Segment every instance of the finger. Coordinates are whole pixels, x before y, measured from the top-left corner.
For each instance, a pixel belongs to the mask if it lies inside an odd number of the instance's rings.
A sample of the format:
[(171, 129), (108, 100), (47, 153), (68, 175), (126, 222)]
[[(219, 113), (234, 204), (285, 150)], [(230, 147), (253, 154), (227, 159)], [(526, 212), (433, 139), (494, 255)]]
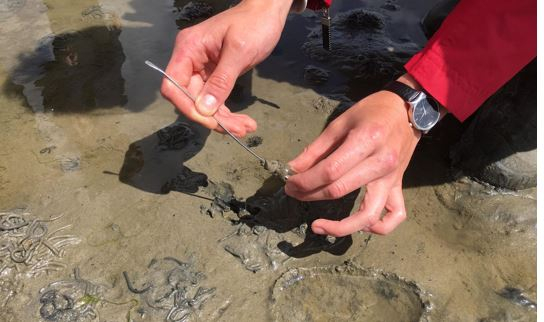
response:
[(210, 116), (214, 114), (220, 106), (224, 104), (226, 100), (233, 88), (236, 80), (242, 71), (247, 67), (246, 60), (237, 48), (238, 47), (227, 41), (224, 45), (217, 65), (207, 80), (202, 90), (196, 100), (196, 106), (198, 111), (203, 115)]
[(333, 121), (310, 145), (306, 147), (302, 153), (298, 155), (295, 159), (289, 162), (292, 169), (299, 173), (301, 173), (307, 170), (316, 164), (321, 160), (326, 157), (340, 145), (345, 138), (348, 132), (343, 127), (343, 123), (339, 122)]
[[(304, 190), (307, 186), (303, 180), (310, 180), (311, 176), (305, 177), (315, 167), (302, 174), (296, 176), (290, 177), (285, 187), (285, 192), (289, 195), (301, 201), (330, 200), (337, 199), (342, 197), (353, 191), (390, 173), (392, 167), (384, 164), (383, 159), (378, 156), (373, 155), (361, 162), (342, 176), (342, 177), (332, 183), (310, 191)], [(301, 185), (303, 186), (303, 190), (298, 189)], [(299, 180), (300, 177), (302, 181), (293, 182)]]
[(359, 211), (347, 217), (340, 221), (335, 221), (323, 219), (315, 220), (312, 224), (312, 230), (318, 234), (324, 234), (339, 237), (349, 235), (366, 227), (374, 225), (379, 219), (381, 212), (383, 209), (389, 193), (389, 186), (385, 180), (368, 186), (365, 195)]
[[(218, 110), (218, 112), (213, 116), (218, 120), (234, 135), (238, 137), (244, 137), (248, 133), (254, 132), (257, 128), (257, 124), (255, 120), (248, 116), (243, 114), (233, 113), (226, 107), (223, 105)], [(216, 130), (220, 132), (224, 132), (220, 126)]]
[[(189, 85), (190, 80), (192, 76), (195, 72), (195, 69), (192, 61), (190, 57), (186, 56), (182, 56), (176, 55), (178, 56), (172, 56), (165, 70), (165, 72), (177, 81), (181, 86), (186, 87)], [(163, 80), (167, 80), (166, 78)]]
[[(178, 88), (168, 80), (165, 77), (161, 86), (161, 94), (175, 106), (182, 113), (191, 120), (199, 123), (208, 128), (213, 129), (217, 128), (217, 123), (213, 118), (204, 116), (196, 111), (193, 101), (188, 97)], [(191, 76), (186, 87), (190, 93), (195, 93), (201, 88), (203, 83), (199, 75)], [(179, 81), (175, 78), (176, 81)]]
[(386, 207), (388, 211), (384, 217), (379, 221), (373, 225), (368, 228), (367, 231), (377, 234), (384, 235), (388, 234), (392, 231), (401, 223), (407, 218), (406, 213), (402, 190), (401, 185), (392, 190), (387, 201)]
[[(331, 154), (306, 171), (289, 179), (289, 188), (296, 189), (301, 193), (316, 192), (316, 196), (324, 197), (324, 199), (336, 199), (354, 190), (362, 185), (367, 183), (369, 178), (376, 178), (376, 176), (367, 176), (379, 169), (383, 168), (374, 157), (373, 162), (365, 162), (367, 157), (371, 152), (370, 140), (361, 140), (361, 136), (349, 134), (343, 143)], [(362, 161), (368, 168), (358, 166)]]

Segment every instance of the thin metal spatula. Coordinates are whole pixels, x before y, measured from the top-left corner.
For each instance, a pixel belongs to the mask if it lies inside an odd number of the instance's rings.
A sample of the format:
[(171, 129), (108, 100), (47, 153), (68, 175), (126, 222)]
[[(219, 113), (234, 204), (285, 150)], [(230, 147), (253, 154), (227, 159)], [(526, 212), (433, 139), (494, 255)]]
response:
[[(287, 165), (276, 160), (268, 161), (262, 157), (257, 154), (251, 149), (242, 142), (227, 129), (214, 115), (213, 118), (224, 131), (241, 146), (252, 155), (259, 160), (260, 164), (267, 170), (274, 174), (274, 175), (279, 176), (282, 180), (286, 181), (290, 176), (295, 174), (293, 170)], [(144, 62), (150, 67), (156, 70), (162, 74), (173, 84), (179, 89), (190, 99), (196, 104), (196, 99), (187, 89), (183, 87), (175, 80), (163, 70), (148, 60)]]

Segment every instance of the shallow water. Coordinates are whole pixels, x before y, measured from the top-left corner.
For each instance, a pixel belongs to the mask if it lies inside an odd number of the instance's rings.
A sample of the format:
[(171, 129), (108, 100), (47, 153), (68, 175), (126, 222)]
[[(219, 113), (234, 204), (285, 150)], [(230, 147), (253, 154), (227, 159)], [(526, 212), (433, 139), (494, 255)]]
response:
[[(409, 219), (387, 238), (359, 233), (337, 241), (312, 235), (306, 227), (316, 217), (342, 218), (357, 204), (357, 192), (336, 202), (302, 203), (283, 195), (280, 181), (273, 177), (230, 139), (186, 121), (159, 93), (160, 76), (143, 64), (147, 58), (162, 66), (167, 64), (177, 30), (231, 5), (229, 1), (207, 1), (210, 6), (186, 7), (188, 1), (96, 0), (73, 1), (7, 0), (0, 3), (0, 79), (3, 87), (0, 96), (0, 217), (19, 213), (29, 223), (48, 225), (45, 235), (26, 237), (30, 227), (0, 226), (0, 321), (163, 321), (201, 320), (205, 321), (334, 320), (394, 319), (448, 321), (536, 321), (536, 246), (536, 194), (534, 189), (509, 194), (455, 175), (448, 164), (448, 149), (463, 129), (455, 120), (447, 119), (419, 144), (403, 184)], [(259, 122), (257, 152), (266, 158), (288, 161), (314, 139), (337, 110), (375, 90), (425, 41), (418, 22), (433, 3), (428, 1), (334, 1), (333, 20), (355, 7), (363, 7), (384, 20), (379, 32), (363, 31), (353, 35), (362, 48), (361, 57), (349, 57), (349, 48), (340, 46), (346, 30), (335, 28), (332, 57), (319, 51), (312, 33), (318, 27), (316, 15), (290, 16), (283, 36), (270, 58), (240, 79), (227, 105), (250, 115)], [(342, 66), (353, 58), (363, 62), (369, 57), (379, 57), (384, 65), (353, 64), (354, 70)], [(309, 64), (329, 73), (316, 84), (307, 73)], [(21, 225), (22, 220), (11, 216), (6, 225)], [(53, 250), (42, 243), (51, 240)], [(14, 246), (24, 249), (13, 253)]]

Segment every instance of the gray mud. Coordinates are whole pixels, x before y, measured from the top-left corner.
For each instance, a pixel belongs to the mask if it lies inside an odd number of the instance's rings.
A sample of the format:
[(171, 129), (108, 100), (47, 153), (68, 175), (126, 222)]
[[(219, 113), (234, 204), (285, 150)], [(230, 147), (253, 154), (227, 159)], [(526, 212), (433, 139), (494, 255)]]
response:
[[(313, 234), (309, 227), (316, 218), (342, 219), (357, 209), (364, 191), (356, 191), (337, 201), (302, 202), (285, 195), (281, 178), (273, 175), (228, 137), (210, 131), (186, 120), (159, 94), (161, 78), (142, 63), (148, 58), (163, 66), (167, 65), (177, 31), (231, 6), (235, 1), (170, 1), (119, 0), (107, 1), (25, 0), (1, 4), (0, 103), (0, 321), (248, 321), (337, 320), (536, 321), (536, 187), (525, 176), (514, 182), (480, 171), (482, 165), (456, 163), (471, 177), (462, 177), (450, 163), (450, 148), (461, 139), (477, 143), (454, 119), (447, 118), (421, 141), (403, 180), (408, 219), (386, 238), (360, 233), (337, 239)], [(329, 121), (402, 71), (402, 64), (423, 45), (425, 39), (419, 23), (434, 1), (338, 1), (331, 7), (333, 52), (322, 50), (318, 15), (310, 12), (289, 16), (283, 37), (269, 59), (240, 78), (227, 104), (233, 110), (248, 114), (259, 122), (259, 129), (247, 143), (267, 160), (290, 161), (320, 133)], [(458, 163), (465, 152), (458, 148), (453, 156)]]
[(408, 281), (396, 275), (377, 270), (360, 268), (350, 263), (343, 265), (324, 267), (303, 268), (293, 269), (286, 272), (277, 280), (272, 291), (272, 314), (275, 320), (282, 321), (423, 321), (428, 321), (428, 314), (431, 310), (430, 296), (424, 292), (412, 281)]

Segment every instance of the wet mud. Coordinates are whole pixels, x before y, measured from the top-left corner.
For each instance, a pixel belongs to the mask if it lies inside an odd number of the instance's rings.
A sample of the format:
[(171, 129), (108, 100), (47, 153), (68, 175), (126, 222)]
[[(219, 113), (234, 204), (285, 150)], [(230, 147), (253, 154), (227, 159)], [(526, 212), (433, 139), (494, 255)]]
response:
[[(333, 68), (349, 78), (352, 84), (356, 83), (357, 87), (350, 90), (358, 89), (357, 99), (377, 90), (403, 71), (403, 65), (420, 47), (406, 35), (402, 40), (394, 40), (385, 26), (391, 18), (387, 14), (387, 10), (380, 8), (370, 8), (368, 9), (355, 9), (347, 12), (341, 13), (334, 17), (334, 22), (331, 28), (332, 50), (325, 50), (322, 46), (321, 27), (316, 27), (308, 34), (307, 39), (302, 48), (306, 55), (313, 60), (321, 63), (329, 69)], [(313, 66), (304, 75), (312, 84), (323, 84), (328, 78), (328, 74), (324, 71)], [(349, 93), (351, 97), (355, 93)]]
[[(190, 321), (194, 320), (194, 316), (198, 316), (202, 307), (208, 299), (214, 296), (215, 288), (207, 288), (201, 286), (206, 277), (202, 272), (196, 271), (193, 264), (189, 262), (183, 262), (173, 257), (165, 257), (161, 259), (153, 259), (147, 266), (146, 272), (137, 281), (132, 281), (127, 271), (124, 271), (123, 274), (127, 287), (131, 293), (137, 294), (140, 299), (139, 303), (135, 309), (142, 320), (186, 321)], [(133, 285), (142, 285), (137, 287)]]
[(41, 219), (37, 218), (24, 209), (15, 209), (4, 212), (0, 212), (0, 277), (11, 276), (17, 277), (23, 275), (30, 277), (34, 277), (63, 269), (67, 266), (62, 262), (62, 258), (65, 252), (65, 248), (71, 246), (78, 244), (81, 240), (77, 236), (68, 234), (67, 231), (71, 225), (67, 225), (62, 227), (56, 227), (55, 222), (63, 216), (56, 216), (55, 218)]
[[(310, 224), (317, 218), (340, 220), (357, 210), (365, 191), (356, 191), (336, 201), (302, 202), (285, 195), (282, 178), (286, 164), (308, 145), (332, 119), (401, 72), (403, 63), (425, 43), (419, 22), (434, 5), (434, 1), (334, 1), (331, 53), (322, 49), (319, 15), (311, 12), (288, 17), (285, 33), (270, 58), (240, 78), (226, 104), (233, 110), (248, 114), (259, 122), (258, 131), (244, 140), (260, 155), (276, 162), (265, 169), (232, 140), (185, 120), (159, 93), (161, 79), (142, 63), (150, 58), (166, 66), (177, 31), (231, 6), (235, 1), (156, 1), (130, 0), (98, 1), (31, 0), (11, 2), (9, 13), (0, 6), (3, 36), (0, 69), (0, 136), (4, 138), (0, 158), (0, 322), (37, 321), (358, 321), (536, 321), (536, 192), (530, 171), (512, 171), (533, 161), (532, 132), (511, 133), (514, 140), (484, 163), (474, 162), (456, 142), (468, 142), (470, 152), (485, 146), (478, 139), (495, 134), (478, 126), (491, 114), (486, 111), (465, 127), (448, 117), (419, 143), (402, 185), (409, 219), (387, 237), (358, 233), (342, 238), (315, 235)], [(527, 103), (520, 115), (531, 118), (531, 97), (515, 94), (531, 90), (520, 79), (508, 86), (501, 112), (518, 103)], [(507, 172), (488, 172), (487, 161), (493, 163)], [(523, 177), (503, 177), (504, 173), (522, 173)], [(503, 161), (512, 151), (518, 160)]]
[(227, 184), (211, 184), (208, 191), (214, 198), (210, 205), (201, 205), (201, 213), (214, 218), (222, 218), (230, 223), (233, 229), (228, 235), (219, 240), (220, 245), (229, 253), (238, 259), (245, 269), (254, 272), (262, 270), (276, 270), (281, 268), (286, 261), (292, 258), (303, 258), (323, 251), (336, 255), (342, 255), (348, 250), (352, 243), (351, 237), (335, 238), (317, 235), (308, 228), (313, 220), (317, 219), (314, 214), (319, 213), (321, 218), (338, 220), (346, 216), (352, 207), (358, 192), (353, 193), (344, 198), (331, 203), (317, 202), (301, 202), (286, 195), (283, 190), (281, 181), (277, 178), (271, 177), (278, 190), (271, 194), (258, 193), (246, 199), (236, 198), (233, 188)]
[(290, 270), (283, 274), (276, 282), (272, 292), (272, 314), (275, 321), (421, 321), (428, 321), (428, 314), (432, 307), (430, 296), (423, 291), (412, 281), (408, 281), (394, 274), (378, 270), (361, 268), (349, 262), (343, 265), (326, 267), (299, 268)]

